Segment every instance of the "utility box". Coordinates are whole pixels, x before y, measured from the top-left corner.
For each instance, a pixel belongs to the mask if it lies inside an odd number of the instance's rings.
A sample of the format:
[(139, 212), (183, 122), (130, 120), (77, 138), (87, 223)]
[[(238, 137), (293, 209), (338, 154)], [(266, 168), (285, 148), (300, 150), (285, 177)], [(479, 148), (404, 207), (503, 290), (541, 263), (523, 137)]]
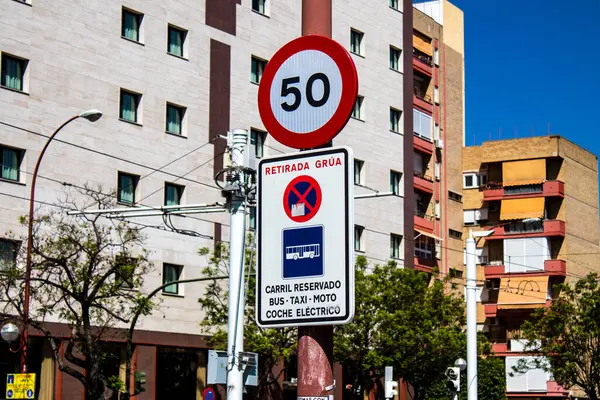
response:
[[(227, 375), (228, 359), (226, 351), (210, 350), (208, 352), (207, 379), (207, 384), (227, 384)], [(256, 353), (244, 352), (240, 352), (238, 361), (244, 370), (244, 386), (258, 386), (258, 356)]]

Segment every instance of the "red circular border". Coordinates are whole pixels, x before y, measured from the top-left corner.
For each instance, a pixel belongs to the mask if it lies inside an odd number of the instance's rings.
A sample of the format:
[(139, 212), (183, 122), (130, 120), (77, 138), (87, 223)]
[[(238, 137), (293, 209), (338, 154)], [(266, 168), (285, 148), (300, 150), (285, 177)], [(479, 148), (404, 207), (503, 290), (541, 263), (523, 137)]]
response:
[[(262, 76), (258, 91), (258, 105), (260, 116), (267, 131), (278, 141), (287, 146), (298, 149), (306, 149), (320, 146), (329, 142), (343, 129), (350, 117), (358, 92), (358, 74), (352, 57), (344, 47), (332, 39), (317, 35), (309, 35), (300, 37), (289, 42), (277, 51), (267, 65)], [(276, 73), (284, 62), (295, 54), (307, 50), (318, 50), (330, 56), (339, 68), (342, 80), (342, 91), (340, 103), (329, 121), (315, 131), (300, 134), (291, 131), (282, 126), (277, 120), (271, 108), (270, 101), (270, 91)]]
[[(306, 222), (313, 218), (316, 215), (320, 208), (322, 200), (322, 192), (319, 183), (312, 177), (307, 175), (303, 175), (295, 178), (288, 184), (284, 192), (283, 199), (283, 206), (285, 211), (287, 215), (292, 221), (301, 223)], [(299, 182), (307, 182), (312, 185), (316, 193), (316, 200), (315, 205), (311, 213), (303, 216), (292, 216), (291, 209), (288, 204), (288, 198), (290, 194), (292, 188)]]

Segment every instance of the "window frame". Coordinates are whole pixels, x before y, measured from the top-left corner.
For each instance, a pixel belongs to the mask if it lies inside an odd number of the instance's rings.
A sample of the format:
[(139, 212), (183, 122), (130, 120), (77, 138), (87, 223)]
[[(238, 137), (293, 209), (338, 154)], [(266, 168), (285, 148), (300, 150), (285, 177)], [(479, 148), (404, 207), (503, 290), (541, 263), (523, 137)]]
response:
[[(177, 136), (185, 136), (185, 125), (187, 110), (187, 108), (171, 102), (166, 102), (165, 113), (165, 132)], [(178, 110), (180, 115), (180, 119), (179, 123), (180, 131), (176, 132), (171, 131), (168, 129), (169, 125), (169, 109), (170, 107), (174, 108)]]
[(249, 206), (248, 219), (248, 229), (251, 230), (256, 230), (257, 207), (255, 206)]
[[(164, 200), (163, 205), (166, 206), (178, 206), (182, 205), (183, 201), (182, 202), (185, 189), (185, 185), (180, 185), (170, 182), (165, 182), (164, 187)], [(168, 192), (167, 188), (169, 187), (173, 187), (177, 192), (178, 200), (178, 204), (167, 204), (167, 196)]]
[[(175, 57), (184, 59), (188, 60), (188, 54), (187, 38), (189, 31), (176, 25), (168, 24), (167, 27), (167, 54), (171, 55)], [(176, 31), (182, 35), (181, 42), (181, 55), (179, 55), (170, 51), (171, 30)]]
[[(115, 280), (115, 284), (120, 287), (124, 287), (131, 290), (136, 286), (133, 280), (135, 273), (135, 269), (139, 263), (138, 258), (134, 257), (126, 257), (118, 253), (115, 257), (115, 267), (118, 267), (127, 263), (131, 262), (134, 268), (129, 275), (122, 274), (118, 268), (115, 268), (115, 274), (114, 278)], [(124, 262), (119, 262), (122, 260)]]
[[(257, 0), (252, 0), (251, 4), (251, 8), (253, 12), (254, 12), (261, 15), (268, 16), (268, 0)], [(255, 1), (258, 5), (258, 8), (260, 8), (260, 4), (262, 1), (262, 11), (259, 10), (261, 9), (256, 9), (255, 6)]]
[[(363, 174), (364, 168), (364, 161), (355, 158), (354, 161), (354, 185), (362, 186), (363, 184), (364, 178)], [(358, 178), (358, 183), (357, 180), (357, 176)]]
[[(364, 36), (364, 32), (362, 32), (354, 28), (351, 28), (350, 37), (350, 53), (363, 57), (364, 57), (364, 50), (363, 46)], [(358, 40), (358, 44), (354, 43), (355, 39), (356, 37)]]
[(396, 133), (400, 133), (400, 122), (402, 111), (395, 108), (391, 107), (390, 108), (390, 131)]
[(389, 0), (389, 7), (395, 10), (399, 10), (399, 0)]
[[(163, 285), (167, 284), (171, 282), (177, 281), (182, 279), (183, 271), (184, 266), (176, 264), (163, 262), (162, 275), (162, 283)], [(162, 288), (162, 294), (178, 296), (183, 296), (183, 291), (180, 291), (179, 284), (171, 284)], [(166, 270), (169, 266), (177, 269), (177, 274), (176, 272), (177, 278), (173, 281), (167, 281), (166, 276)], [(170, 291), (167, 289), (173, 286), (175, 287), (175, 291)]]
[[(265, 70), (268, 61), (262, 58), (258, 57), (254, 55), (251, 55), (251, 77), (250, 82), (259, 85)], [(255, 73), (255, 67), (258, 68)], [(262, 69), (257, 67), (262, 66)]]
[[(141, 176), (121, 171), (117, 171), (117, 203), (130, 206), (134, 206), (136, 204), (137, 190), (140, 178)], [(132, 195), (133, 193), (133, 198), (132, 202), (123, 201), (121, 197), (121, 176), (125, 176), (129, 177), (133, 179), (133, 188)]]
[(401, 250), (401, 245), (403, 236), (391, 233), (390, 234), (390, 259), (399, 260), (401, 255), (400, 248)]
[[(119, 120), (125, 122), (131, 123), (137, 125), (142, 125), (142, 115), (141, 111), (142, 107), (142, 94), (137, 92), (122, 88), (120, 88), (119, 103)], [(135, 104), (135, 120), (131, 120), (124, 117), (123, 110), (124, 112), (123, 105), (123, 101), (124, 95), (129, 95), (134, 96)]]
[[(2, 237), (0, 240), (0, 246), (5, 245), (9, 246), (12, 253), (8, 262), (12, 263), (16, 266), (19, 249), (23, 242)], [(0, 251), (0, 271), (2, 271), (4, 266), (3, 264), (5, 260), (4, 254), (3, 252), (4, 250), (1, 246), (0, 249), (3, 251)]]
[[(144, 14), (135, 10), (126, 7), (122, 7), (121, 20), (121, 38), (128, 41), (139, 44), (144, 45), (143, 24)], [(124, 17), (126, 13), (130, 14), (136, 17), (138, 26), (137, 27), (137, 39), (128, 38), (125, 34), (125, 19)]]
[(250, 128), (250, 145), (254, 147), (254, 157), (259, 160), (265, 156), (264, 148), (267, 135), (267, 131), (258, 130), (260, 129)]
[[(22, 179), (21, 170), (25, 154), (25, 150), (13, 147), (12, 146), (0, 145), (0, 180), (4, 182), (18, 183), (22, 183), (21, 180)], [(4, 162), (3, 158), (4, 154), (4, 150), (11, 151), (15, 152), (17, 157), (17, 163), (16, 167), (17, 175), (16, 179), (7, 178), (3, 176), (3, 168)]]
[(402, 174), (403, 173), (394, 170), (390, 170), (390, 190), (395, 196), (399, 196), (400, 194), (400, 185)]
[(363, 237), (363, 235), (365, 227), (360, 225), (355, 224), (354, 227), (354, 251), (360, 252), (364, 252)]
[(425, 259), (430, 260), (434, 259), (435, 251), (435, 240), (424, 235), (420, 235), (415, 241), (414, 250), (414, 257), (421, 259)]
[(389, 49), (389, 59), (390, 57), (389, 64), (389, 68), (394, 71), (400, 72), (400, 64), (401, 50), (398, 48), (390, 44)]
[[(13, 54), (4, 52), (0, 52), (0, 87), (12, 91), (20, 93), (29, 93), (29, 64), (30, 60), (22, 57), (17, 56)], [(21, 68), (22, 68), (21, 75), (20, 79), (21, 85), (19, 89), (7, 86), (6, 81), (6, 69), (7, 59), (11, 59), (19, 63), (22, 63)]]
[(356, 99), (352, 109), (351, 118), (364, 122), (364, 119), (362, 110), (364, 102), (364, 96), (358, 95)]
[(448, 191), (448, 198), (453, 201), (460, 203), (462, 203), (462, 199), (464, 197), (460, 194), (456, 192), (449, 190)]
[[(453, 229), (448, 229), (448, 236), (453, 239), (460, 240), (462, 240), (463, 233)], [(455, 232), (456, 234), (453, 233)]]

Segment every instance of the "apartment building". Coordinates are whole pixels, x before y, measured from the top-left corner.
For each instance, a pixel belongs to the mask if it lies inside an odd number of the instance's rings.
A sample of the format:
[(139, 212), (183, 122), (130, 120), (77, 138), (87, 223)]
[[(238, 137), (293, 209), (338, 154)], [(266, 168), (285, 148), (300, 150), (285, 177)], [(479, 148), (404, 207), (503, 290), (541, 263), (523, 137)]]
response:
[(524, 352), (524, 343), (519, 337), (520, 327), (534, 309), (548, 307), (559, 294), (553, 285), (564, 282), (573, 282), (593, 271), (598, 271), (599, 236), (598, 229), (598, 160), (596, 156), (560, 136), (551, 136), (484, 142), (481, 146), (464, 147), (463, 152), (463, 180), (464, 238), (468, 237), (470, 230), (493, 230), (491, 236), (477, 239), (477, 282), (480, 294), (478, 306), (478, 325), (491, 342), (496, 355), (505, 358), (507, 381), (506, 393), (509, 398), (565, 398), (569, 393), (555, 383), (550, 375), (542, 370), (533, 369), (523, 375), (509, 375), (519, 359), (533, 357)]
[[(70, 117), (89, 109), (100, 109), (104, 116), (94, 124), (81, 119), (70, 123), (48, 149), (40, 169), (36, 198), (42, 209), (49, 210), (68, 185), (96, 184), (115, 191), (122, 207), (211, 203), (224, 200), (213, 179), (225, 164), (225, 143), (219, 136), (236, 127), (249, 129), (249, 149), (254, 159), (292, 151), (273, 141), (262, 125), (256, 103), (258, 86), (267, 61), (282, 45), (301, 34), (301, 2), (297, 0), (240, 0), (174, 1), (122, 0), (71, 2), (60, 0), (0, 0), (0, 142), (3, 168), (0, 183), (0, 232), (2, 249), (10, 247), (4, 232), (25, 233), (17, 218), (27, 213), (31, 174), (47, 136)], [(333, 39), (347, 46), (358, 68), (360, 93), (347, 128), (334, 140), (334, 145), (347, 145), (354, 149), (356, 194), (392, 191), (395, 196), (356, 200), (356, 252), (379, 264), (393, 258), (401, 266), (431, 271), (435, 266), (445, 271), (461, 262), (435, 247), (435, 239), (452, 247), (460, 230), (449, 194), (460, 197), (460, 156), (464, 118), (464, 93), (462, 12), (446, 1), (427, 3), (430, 16), (415, 10), (409, 0), (351, 0), (333, 3)], [(203, 283), (171, 286), (161, 294), (161, 307), (140, 321), (133, 369), (147, 373), (147, 389), (139, 399), (200, 398), (205, 375), (207, 341), (197, 325), (203, 316), (196, 299), (205, 291)], [(198, 278), (207, 261), (196, 250), (229, 238), (227, 213), (172, 218), (177, 229), (197, 232), (201, 236), (188, 236), (164, 230), (161, 218), (151, 217), (135, 220), (154, 227), (145, 230), (154, 268), (145, 279), (145, 292), (178, 278)], [(76, 380), (54, 367), (47, 343), (32, 333), (30, 369), (39, 374), (36, 399), (81, 399), (82, 387)], [(0, 342), (0, 373), (15, 370), (19, 358)], [(185, 373), (173, 373), (174, 359), (186, 361)], [(248, 230), (255, 228), (255, 209), (248, 212)], [(55, 319), (52, 326), (64, 330), (64, 324)]]

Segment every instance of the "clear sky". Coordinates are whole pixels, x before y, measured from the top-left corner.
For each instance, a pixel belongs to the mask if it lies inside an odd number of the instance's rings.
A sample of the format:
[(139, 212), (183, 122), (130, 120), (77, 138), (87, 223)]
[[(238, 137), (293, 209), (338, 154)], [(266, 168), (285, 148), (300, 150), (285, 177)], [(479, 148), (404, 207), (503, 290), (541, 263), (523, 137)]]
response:
[(528, 136), (546, 134), (549, 122), (551, 133), (561, 135), (600, 156), (600, 109), (600, 0), (535, 0), (527, 1), (505, 0), (449, 0), (464, 11), (465, 19), (466, 75), (466, 135), (467, 145), (498, 138), (500, 128), (501, 139)]

